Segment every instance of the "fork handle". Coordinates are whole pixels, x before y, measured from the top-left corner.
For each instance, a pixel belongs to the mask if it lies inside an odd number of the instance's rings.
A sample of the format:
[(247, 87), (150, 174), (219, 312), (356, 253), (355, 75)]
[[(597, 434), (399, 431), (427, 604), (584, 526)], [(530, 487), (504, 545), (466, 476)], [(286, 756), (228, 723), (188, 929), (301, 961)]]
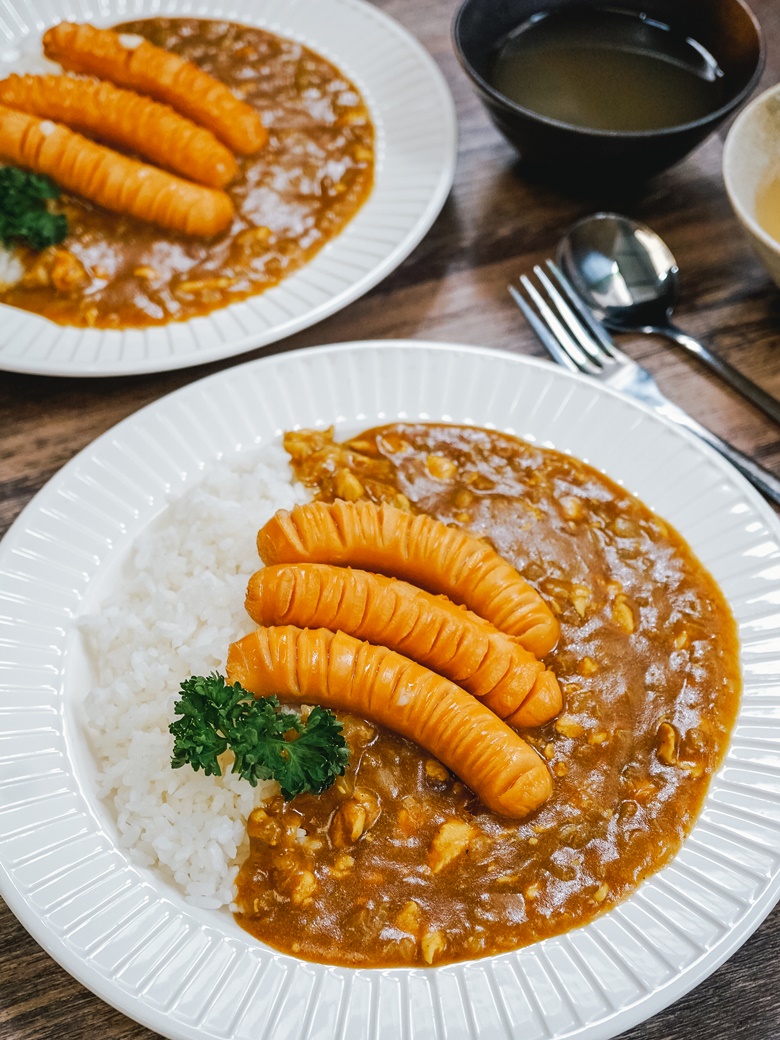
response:
[(780, 480), (766, 469), (700, 424), (676, 405), (667, 401), (662, 405), (658, 405), (655, 410), (667, 418), (688, 429), (709, 444), (732, 463), (749, 481), (771, 501), (780, 506)]

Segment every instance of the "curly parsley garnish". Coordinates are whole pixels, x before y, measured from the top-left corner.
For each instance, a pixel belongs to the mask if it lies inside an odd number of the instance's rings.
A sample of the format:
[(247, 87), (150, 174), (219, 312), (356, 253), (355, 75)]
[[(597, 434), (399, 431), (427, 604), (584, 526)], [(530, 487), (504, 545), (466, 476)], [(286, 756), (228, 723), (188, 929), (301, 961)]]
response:
[(175, 738), (171, 763), (174, 769), (189, 763), (195, 771), (203, 769), (206, 775), (222, 775), (218, 757), (230, 749), (235, 757), (230, 770), (256, 786), (258, 780), (275, 779), (279, 782), (284, 798), (288, 800), (305, 791), (318, 794), (330, 787), (338, 775), (344, 775), (349, 756), (341, 725), (331, 711), (315, 705), (305, 721), (297, 714), (281, 711), (277, 696), (255, 698), (238, 683), (231, 685), (216, 673), (208, 677), (192, 677), (181, 684), (181, 698), (173, 708), (180, 717), (168, 727)]
[(62, 241), (69, 232), (66, 215), (49, 212), (46, 201), (60, 197), (60, 190), (48, 177), (28, 173), (14, 167), (0, 167), (0, 243), (7, 247), (22, 242), (37, 251)]

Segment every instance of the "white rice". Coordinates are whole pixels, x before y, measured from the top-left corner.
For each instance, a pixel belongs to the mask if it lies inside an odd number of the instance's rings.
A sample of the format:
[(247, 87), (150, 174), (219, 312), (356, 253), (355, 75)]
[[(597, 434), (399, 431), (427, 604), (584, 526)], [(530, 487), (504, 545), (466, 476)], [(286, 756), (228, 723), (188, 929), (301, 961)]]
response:
[(16, 253), (13, 249), (6, 248), (0, 245), (0, 291), (4, 291), (12, 287), (19, 282), (24, 274), (24, 268)]
[(116, 595), (82, 625), (99, 682), (87, 697), (85, 716), (100, 768), (100, 794), (115, 811), (120, 844), (139, 865), (155, 866), (182, 888), (189, 901), (213, 909), (233, 902), (233, 884), (244, 849), (246, 819), (255, 805), (279, 789), (274, 781), (261, 782), (256, 789), (236, 776), (208, 777), (185, 766), (173, 771), (170, 762), (173, 739), (168, 731), (181, 680), (224, 670), (228, 645), (253, 627), (242, 606), (248, 577), (260, 566), (255, 543), (257, 529), (277, 510), (307, 499), (302, 487), (292, 485), (286, 454), (276, 445), (252, 457), (213, 468), (195, 488), (171, 503), (155, 526), (134, 545), (128, 573)]

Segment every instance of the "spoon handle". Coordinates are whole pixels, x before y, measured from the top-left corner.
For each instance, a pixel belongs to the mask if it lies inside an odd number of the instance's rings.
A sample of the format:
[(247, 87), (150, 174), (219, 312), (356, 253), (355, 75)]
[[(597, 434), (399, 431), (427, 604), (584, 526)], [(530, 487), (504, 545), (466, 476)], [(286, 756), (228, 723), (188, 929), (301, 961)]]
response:
[(696, 357), (707, 367), (717, 374), (729, 385), (740, 393), (773, 420), (780, 425), (780, 402), (720, 357), (712, 352), (704, 345), (673, 325), (666, 325), (658, 330)]

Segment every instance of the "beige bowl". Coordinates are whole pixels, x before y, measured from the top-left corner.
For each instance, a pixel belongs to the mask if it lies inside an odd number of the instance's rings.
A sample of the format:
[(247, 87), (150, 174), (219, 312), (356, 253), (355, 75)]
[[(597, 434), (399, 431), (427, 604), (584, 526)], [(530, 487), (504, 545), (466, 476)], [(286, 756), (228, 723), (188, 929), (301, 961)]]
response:
[(734, 123), (727, 137), (723, 157), (723, 176), (732, 207), (743, 226), (753, 247), (776, 284), (780, 285), (780, 242), (767, 233), (756, 221), (756, 200), (758, 192), (773, 175), (780, 176), (780, 84), (776, 84), (754, 99), (741, 113)]

